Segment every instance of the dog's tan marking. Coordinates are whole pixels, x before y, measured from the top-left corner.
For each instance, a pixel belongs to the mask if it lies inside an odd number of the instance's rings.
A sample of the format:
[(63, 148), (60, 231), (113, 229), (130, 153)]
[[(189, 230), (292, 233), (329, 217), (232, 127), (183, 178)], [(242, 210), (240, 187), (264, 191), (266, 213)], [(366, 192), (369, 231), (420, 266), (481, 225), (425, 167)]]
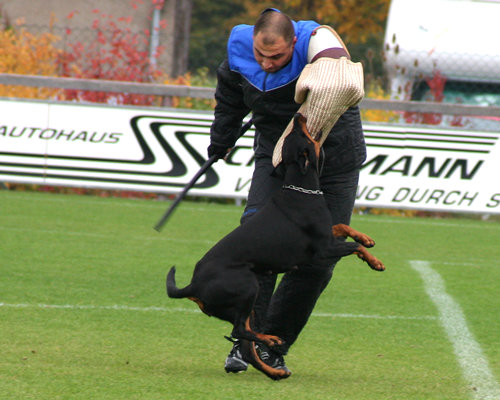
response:
[(188, 297), (188, 299), (196, 303), (199, 307), (202, 312), (209, 316), (211, 316), (211, 314), (207, 312), (205, 306), (200, 299), (193, 297)]
[(301, 113), (298, 119), (299, 124), (302, 131), (314, 145), (315, 149), (316, 158), (319, 159), (320, 155), (320, 151), (321, 147), (320, 142), (314, 139), (308, 130), (306, 124), (306, 119)]

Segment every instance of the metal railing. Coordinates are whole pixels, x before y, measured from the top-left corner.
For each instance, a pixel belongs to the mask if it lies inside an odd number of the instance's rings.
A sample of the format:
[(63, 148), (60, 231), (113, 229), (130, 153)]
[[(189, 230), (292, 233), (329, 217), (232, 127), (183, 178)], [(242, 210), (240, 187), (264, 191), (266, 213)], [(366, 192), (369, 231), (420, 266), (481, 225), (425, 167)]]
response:
[[(172, 96), (208, 99), (214, 99), (215, 88), (177, 85), (173, 85), (102, 80), (67, 78), (11, 74), (0, 74), (0, 84), (11, 85), (92, 91), (126, 93), (171, 97)], [(428, 102), (387, 100), (364, 98), (360, 104), (361, 109), (370, 109), (390, 111), (397, 111), (427, 113), (436, 113), (450, 115), (482, 116), (489, 117), (500, 117), (500, 107), (492, 106), (478, 106), (455, 104)]]

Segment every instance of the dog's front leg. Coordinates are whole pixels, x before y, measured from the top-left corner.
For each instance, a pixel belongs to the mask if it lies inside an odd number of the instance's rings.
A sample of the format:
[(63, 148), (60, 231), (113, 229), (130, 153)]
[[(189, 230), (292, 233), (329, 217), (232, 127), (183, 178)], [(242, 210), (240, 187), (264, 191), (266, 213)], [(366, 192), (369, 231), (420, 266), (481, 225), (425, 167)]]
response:
[(337, 224), (332, 227), (332, 232), (333, 236), (337, 237), (341, 237), (345, 238), (350, 237), (359, 243), (368, 248), (374, 247), (375, 242), (372, 238), (365, 234), (361, 232), (357, 231), (349, 226), (344, 224)]
[(367, 249), (361, 245), (360, 245), (356, 251), (354, 252), (359, 258), (368, 263), (369, 266), (374, 270), (380, 271), (384, 271), (385, 267), (383, 263), (376, 257), (370, 253), (369, 253)]

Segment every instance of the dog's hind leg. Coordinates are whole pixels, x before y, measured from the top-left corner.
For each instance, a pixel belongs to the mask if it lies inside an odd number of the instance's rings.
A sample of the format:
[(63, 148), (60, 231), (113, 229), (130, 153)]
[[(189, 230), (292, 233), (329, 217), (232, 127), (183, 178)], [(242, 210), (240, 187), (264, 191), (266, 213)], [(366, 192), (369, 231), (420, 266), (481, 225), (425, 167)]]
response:
[[(265, 343), (267, 345), (271, 347), (275, 345), (279, 345), (283, 344), (283, 340), (276, 336), (260, 333), (255, 331), (252, 326), (252, 319), (253, 311), (248, 312), (250, 313), (244, 312), (237, 316), (234, 322), (234, 327), (231, 335), (233, 338), (259, 342)], [(252, 307), (253, 305), (253, 298), (252, 300)]]
[(251, 322), (251, 318), (250, 316), (245, 319), (240, 319), (233, 329), (232, 336), (235, 338), (244, 339), (252, 341), (260, 342), (264, 343), (270, 347), (283, 344), (283, 340), (276, 336), (267, 334), (259, 333), (253, 330)]
[(253, 309), (259, 290), (259, 284), (255, 273), (249, 269), (240, 269), (237, 274), (231, 276), (231, 271), (226, 275), (235, 285), (236, 290), (234, 290), (230, 306), (225, 309), (226, 316), (232, 319), (226, 318), (226, 320), (230, 320), (233, 324), (233, 330), (231, 334), (233, 338), (239, 339), (243, 339), (251, 341), (263, 342), (269, 346), (279, 345), (284, 343), (279, 337), (256, 332), (253, 328), (253, 317), (254, 313)]
[(356, 230), (349, 226), (344, 224), (337, 224), (332, 227), (332, 232), (333, 236), (337, 237), (341, 237), (345, 238), (350, 237), (359, 243), (368, 248), (374, 247), (375, 242), (372, 238), (365, 234)]

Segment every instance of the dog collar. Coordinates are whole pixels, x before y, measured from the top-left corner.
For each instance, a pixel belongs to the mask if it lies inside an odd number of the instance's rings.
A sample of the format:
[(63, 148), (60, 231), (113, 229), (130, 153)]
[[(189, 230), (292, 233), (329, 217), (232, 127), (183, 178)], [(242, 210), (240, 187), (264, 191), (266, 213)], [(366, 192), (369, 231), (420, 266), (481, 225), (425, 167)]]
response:
[(293, 185), (283, 185), (282, 188), (284, 189), (288, 189), (300, 192), (306, 194), (318, 195), (322, 195), (323, 193), (322, 191), (318, 189), (316, 190), (307, 189)]

